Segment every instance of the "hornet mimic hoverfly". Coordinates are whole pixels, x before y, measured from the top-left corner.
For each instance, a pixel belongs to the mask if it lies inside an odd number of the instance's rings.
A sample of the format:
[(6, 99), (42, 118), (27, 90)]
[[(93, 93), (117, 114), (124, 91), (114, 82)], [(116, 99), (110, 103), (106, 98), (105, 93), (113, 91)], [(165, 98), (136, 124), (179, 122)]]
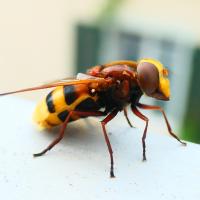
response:
[(23, 92), (48, 88), (54, 88), (36, 107), (33, 117), (35, 122), (42, 128), (51, 128), (55, 126), (62, 125), (59, 133), (57, 137), (49, 146), (39, 153), (34, 154), (34, 157), (41, 156), (51, 149), (62, 140), (67, 124), (72, 121), (91, 116), (106, 116), (101, 122), (103, 133), (108, 149), (110, 157), (110, 177), (114, 177), (114, 165), (113, 152), (105, 126), (109, 122), (116, 116), (119, 111), (123, 111), (126, 119), (130, 126), (132, 126), (128, 118), (126, 108), (129, 104), (134, 114), (145, 121), (146, 125), (142, 136), (143, 158), (144, 162), (146, 159), (146, 147), (145, 142), (149, 119), (137, 109), (157, 110), (162, 113), (167, 126), (168, 133), (184, 145), (187, 143), (182, 142), (173, 132), (164, 111), (161, 107), (157, 106), (146, 105), (139, 102), (142, 95), (145, 94), (150, 97), (161, 100), (167, 101), (170, 97), (170, 83), (168, 77), (168, 71), (158, 60), (148, 58), (150, 59), (142, 59), (137, 62), (124, 60), (125, 61), (116, 61), (102, 65), (98, 65), (90, 68), (86, 74), (79, 73), (75, 79), (64, 79), (36, 87), (19, 90), (0, 94), (0, 96)]

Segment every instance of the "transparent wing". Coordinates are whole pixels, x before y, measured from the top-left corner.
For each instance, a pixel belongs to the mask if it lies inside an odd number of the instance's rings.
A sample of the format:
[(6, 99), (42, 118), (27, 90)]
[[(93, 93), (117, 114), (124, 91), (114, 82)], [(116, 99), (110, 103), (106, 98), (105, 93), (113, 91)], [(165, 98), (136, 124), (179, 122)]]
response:
[(97, 77), (82, 73), (78, 73), (75, 77), (69, 77), (61, 79), (48, 82), (47, 81), (44, 85), (48, 84), (61, 83), (72, 81), (82, 80), (93, 79), (91, 80), (96, 79), (100, 79)]
[(76, 77), (78, 80), (89, 80), (87, 79), (92, 80), (97, 79), (97, 77), (86, 74), (82, 73), (78, 73)]
[(81, 84), (98, 83), (105, 83), (109, 81), (103, 78), (93, 77), (86, 75), (88, 77), (84, 79), (63, 79), (55, 81), (38, 86), (34, 87), (27, 88), (14, 91), (12, 91), (4, 93), (0, 93), (0, 96), (3, 96), (18, 93), (31, 91), (35, 90), (39, 90), (43, 89), (52, 88), (59, 86), (63, 86), (72, 85)]

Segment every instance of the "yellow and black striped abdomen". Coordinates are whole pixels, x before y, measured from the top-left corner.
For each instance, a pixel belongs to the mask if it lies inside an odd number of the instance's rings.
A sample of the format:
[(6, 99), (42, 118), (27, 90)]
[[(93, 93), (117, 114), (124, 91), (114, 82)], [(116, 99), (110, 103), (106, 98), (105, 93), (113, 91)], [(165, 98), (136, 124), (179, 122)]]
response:
[[(77, 85), (65, 86), (61, 86), (57, 87), (46, 96), (37, 106), (35, 110), (33, 118), (36, 123), (38, 124), (41, 129), (48, 128), (59, 125), (64, 122), (70, 111), (78, 110), (81, 111), (94, 111), (99, 109), (99, 106), (97, 102), (98, 98), (98, 96), (96, 95), (92, 95), (87, 86), (87, 85), (83, 84), (79, 84)], [(79, 119), (79, 116), (73, 115), (72, 115), (69, 121), (73, 121)]]

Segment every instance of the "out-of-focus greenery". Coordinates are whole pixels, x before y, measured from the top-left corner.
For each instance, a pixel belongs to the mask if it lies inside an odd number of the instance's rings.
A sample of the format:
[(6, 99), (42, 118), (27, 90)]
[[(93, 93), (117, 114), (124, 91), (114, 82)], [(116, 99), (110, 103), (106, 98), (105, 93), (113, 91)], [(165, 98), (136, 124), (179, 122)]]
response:
[(115, 15), (117, 11), (120, 7), (121, 5), (123, 5), (121, 4), (126, 2), (126, 0), (107, 0), (106, 4), (102, 8), (95, 22), (95, 24), (101, 25), (99, 24), (105, 24), (109, 23), (110, 19), (111, 21), (112, 19)]
[(190, 87), (188, 97), (188, 102), (187, 109), (184, 122), (182, 133), (184, 133), (182, 135), (183, 139), (191, 141), (196, 143), (200, 143), (200, 48), (198, 48), (194, 51), (193, 62), (193, 70), (192, 74)]

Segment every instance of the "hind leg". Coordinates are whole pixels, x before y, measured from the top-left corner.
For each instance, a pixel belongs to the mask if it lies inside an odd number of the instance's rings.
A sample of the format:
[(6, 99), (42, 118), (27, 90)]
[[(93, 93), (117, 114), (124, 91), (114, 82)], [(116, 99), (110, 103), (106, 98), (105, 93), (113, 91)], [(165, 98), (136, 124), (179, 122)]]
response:
[(96, 116), (103, 116), (104, 114), (104, 113), (99, 111), (95, 112), (90, 112), (74, 111), (70, 111), (68, 115), (60, 129), (58, 136), (49, 146), (39, 153), (33, 154), (34, 157), (36, 157), (44, 155), (47, 151), (51, 150), (54, 146), (60, 142), (64, 136), (65, 130), (70, 119), (70, 118), (73, 114), (77, 115), (81, 117)]

